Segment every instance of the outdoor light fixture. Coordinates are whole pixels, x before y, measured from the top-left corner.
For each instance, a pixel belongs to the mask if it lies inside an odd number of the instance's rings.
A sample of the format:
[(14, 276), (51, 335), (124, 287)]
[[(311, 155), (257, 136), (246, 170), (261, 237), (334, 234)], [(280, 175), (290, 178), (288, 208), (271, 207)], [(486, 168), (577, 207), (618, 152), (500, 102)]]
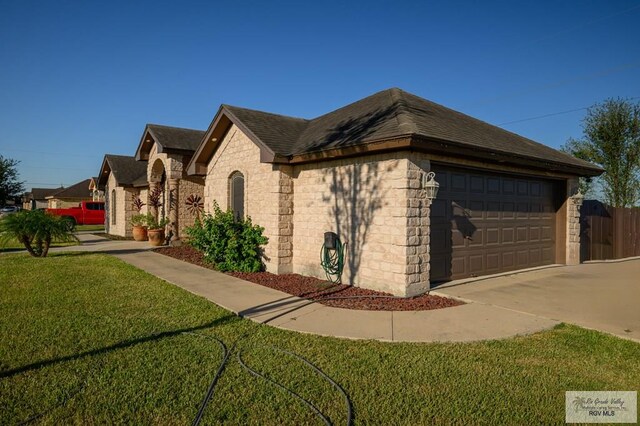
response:
[(581, 193), (579, 189), (572, 197), (575, 203), (579, 204), (583, 204), (582, 203), (584, 199), (584, 194)]
[(436, 198), (439, 188), (439, 183), (435, 179), (435, 172), (429, 172), (423, 175), (423, 180), (422, 185), (424, 190), (426, 194), (426, 198), (430, 201), (434, 200)]

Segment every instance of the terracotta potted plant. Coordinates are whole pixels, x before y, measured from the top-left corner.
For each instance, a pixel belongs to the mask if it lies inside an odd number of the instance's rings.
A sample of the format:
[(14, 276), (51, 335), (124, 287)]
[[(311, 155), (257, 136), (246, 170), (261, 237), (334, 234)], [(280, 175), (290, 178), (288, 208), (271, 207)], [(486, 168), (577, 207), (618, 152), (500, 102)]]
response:
[(139, 198), (141, 197), (137, 196), (132, 203), (133, 208), (137, 211), (137, 214), (132, 216), (131, 220), (133, 237), (135, 241), (147, 241), (147, 215), (141, 214), (142, 207), (146, 204)]
[(135, 241), (147, 241), (148, 237), (147, 225), (148, 221), (150, 215), (140, 214), (136, 214), (131, 218), (132, 230), (133, 237)]
[(165, 227), (168, 222), (167, 218), (163, 218), (159, 221), (158, 221), (150, 215), (148, 215), (147, 227), (148, 241), (154, 246), (160, 246), (164, 245), (165, 241)]

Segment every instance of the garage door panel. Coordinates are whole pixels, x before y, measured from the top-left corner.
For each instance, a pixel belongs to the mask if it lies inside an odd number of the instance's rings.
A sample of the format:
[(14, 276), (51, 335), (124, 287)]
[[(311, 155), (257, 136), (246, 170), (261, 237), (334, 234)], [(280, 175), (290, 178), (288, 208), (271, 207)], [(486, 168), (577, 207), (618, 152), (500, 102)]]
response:
[(435, 165), (436, 179), (440, 184), (440, 191), (432, 206), (431, 223), (431, 246), (432, 258), (431, 275), (433, 281), (454, 279), (512, 270), (553, 263), (555, 259), (555, 205), (553, 197), (553, 181), (452, 168)]
[(469, 190), (467, 186), (467, 175), (459, 173), (451, 173), (451, 192), (468, 192)]
[(526, 268), (529, 264), (529, 251), (530, 250), (527, 249), (523, 250), (518, 250), (516, 256), (517, 264), (516, 266), (520, 268)]
[(480, 254), (475, 255), (469, 255), (469, 274), (475, 275), (482, 274), (485, 269), (484, 260), (484, 255)]
[(487, 228), (486, 231), (486, 244), (487, 246), (499, 244), (500, 240), (500, 232), (498, 228)]
[(504, 227), (502, 230), (502, 243), (505, 244), (510, 244), (515, 242), (515, 229), (513, 228)]
[(500, 254), (498, 253), (488, 253), (486, 258), (487, 260), (487, 269), (489, 272), (494, 271), (498, 271), (500, 268)]
[(544, 247), (541, 249), (542, 261), (541, 259), (541, 264), (550, 264), (555, 263), (554, 254), (554, 250), (548, 247)]
[(513, 252), (502, 253), (502, 269), (509, 269), (515, 267), (515, 256)]

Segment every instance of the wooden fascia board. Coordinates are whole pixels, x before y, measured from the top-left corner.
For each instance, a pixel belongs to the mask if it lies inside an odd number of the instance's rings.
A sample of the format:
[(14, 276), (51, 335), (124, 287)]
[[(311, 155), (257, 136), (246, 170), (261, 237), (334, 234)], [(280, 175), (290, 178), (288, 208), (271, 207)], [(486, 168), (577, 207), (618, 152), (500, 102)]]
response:
[[(145, 161), (149, 159), (149, 154), (151, 147), (156, 140), (150, 131), (148, 124), (145, 128), (140, 141), (138, 147), (136, 151), (135, 159), (138, 161)], [(146, 142), (148, 134), (152, 141), (150, 142)]]
[[(214, 138), (213, 135), (214, 131), (218, 128), (224, 116), (223, 111), (222, 105), (217, 112), (204, 135), (202, 140), (188, 164), (186, 168), (188, 175), (206, 175), (207, 163), (211, 157), (210, 153), (215, 152), (216, 147), (220, 143), (220, 138)], [(212, 147), (212, 144), (217, 145)]]
[(193, 156), (187, 167), (187, 173), (190, 175), (206, 175), (207, 164), (213, 157), (219, 145), (226, 135), (231, 124), (235, 124), (251, 141), (257, 145), (260, 150), (260, 163), (288, 163), (287, 159), (275, 153), (265, 144), (240, 120), (225, 107), (221, 106), (205, 135), (200, 145)]
[(549, 170), (565, 174), (577, 176), (599, 176), (603, 171), (564, 163), (541, 159), (476, 147), (471, 147), (455, 142), (419, 136), (412, 138), (412, 149), (423, 152), (442, 154), (487, 160), (491, 162), (512, 164), (540, 170)]

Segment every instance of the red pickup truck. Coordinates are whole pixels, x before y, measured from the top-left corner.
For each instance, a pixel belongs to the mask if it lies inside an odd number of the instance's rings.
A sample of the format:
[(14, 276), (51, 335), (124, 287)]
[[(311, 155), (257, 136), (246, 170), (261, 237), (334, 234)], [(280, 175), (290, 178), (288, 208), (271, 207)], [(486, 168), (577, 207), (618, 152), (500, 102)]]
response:
[(58, 209), (47, 209), (46, 211), (52, 214), (71, 218), (75, 224), (82, 225), (89, 225), (104, 224), (105, 220), (105, 207), (104, 202), (96, 201), (82, 201), (79, 206), (70, 208)]

